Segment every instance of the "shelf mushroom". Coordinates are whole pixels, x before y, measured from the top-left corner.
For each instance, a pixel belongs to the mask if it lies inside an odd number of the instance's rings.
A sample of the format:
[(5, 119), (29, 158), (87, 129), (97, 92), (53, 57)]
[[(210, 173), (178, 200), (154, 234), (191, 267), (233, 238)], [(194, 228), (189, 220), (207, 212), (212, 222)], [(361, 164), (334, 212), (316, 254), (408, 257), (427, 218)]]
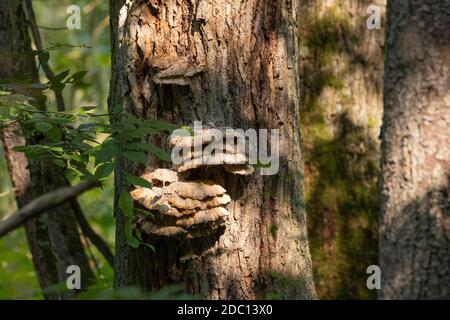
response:
[(151, 173), (142, 175), (141, 178), (146, 179), (155, 186), (151, 188), (146, 188), (138, 186), (131, 193), (132, 199), (153, 214), (147, 215), (139, 214), (136, 220), (136, 227), (149, 234), (170, 237), (185, 236), (189, 238), (196, 237), (208, 234), (212, 230), (225, 223), (224, 218), (230, 214), (225, 207), (231, 200), (225, 189), (221, 186), (210, 180), (199, 180), (187, 181), (179, 180), (178, 172), (168, 169), (159, 169)]
[[(162, 237), (179, 237), (194, 238), (209, 235), (226, 222), (226, 218), (230, 213), (225, 206), (232, 201), (225, 188), (213, 180), (188, 178), (202, 176), (198, 169), (212, 167), (222, 167), (228, 172), (239, 175), (248, 175), (254, 172), (253, 166), (249, 165), (247, 155), (234, 143), (239, 136), (232, 130), (230, 140), (230, 131), (225, 128), (216, 128), (202, 127), (197, 134), (172, 135), (169, 141), (172, 146), (187, 152), (182, 157), (181, 162), (172, 169), (157, 169), (140, 177), (152, 183), (152, 188), (137, 186), (131, 193), (132, 199), (151, 214), (147, 215), (140, 213), (136, 215), (135, 227), (151, 235)], [(191, 175), (194, 171), (198, 174)]]
[[(248, 164), (249, 160), (244, 150), (240, 150), (233, 142), (240, 137), (238, 133), (232, 130), (225, 128), (204, 127), (193, 135), (171, 135), (169, 142), (172, 147), (176, 147), (182, 150), (190, 150), (182, 158), (182, 163), (173, 167), (180, 173), (204, 167), (217, 166), (221, 166), (229, 173), (241, 175), (249, 175), (254, 173), (254, 167)], [(232, 144), (227, 140), (233, 140)], [(216, 133), (211, 133), (214, 129)]]

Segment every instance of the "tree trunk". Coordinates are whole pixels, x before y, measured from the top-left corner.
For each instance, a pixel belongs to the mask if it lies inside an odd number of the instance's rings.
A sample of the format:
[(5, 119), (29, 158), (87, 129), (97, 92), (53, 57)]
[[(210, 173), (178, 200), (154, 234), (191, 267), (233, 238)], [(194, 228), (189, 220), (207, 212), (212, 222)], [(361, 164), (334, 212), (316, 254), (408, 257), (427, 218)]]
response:
[[(65, 281), (69, 275), (66, 272), (68, 265), (78, 265), (82, 271), (81, 276), (82, 288), (86, 288), (88, 284), (92, 283), (94, 276), (91, 270), (80, 239), (74, 213), (69, 204), (64, 204), (31, 220), (25, 224), (26, 235), (41, 287), (45, 298), (52, 299), (70, 298), (74, 296), (75, 291), (61, 292), (49, 289), (52, 286)], [(37, 106), (43, 108), (44, 100), (40, 92), (30, 89), (29, 85), (38, 82), (37, 72), (26, 25), (24, 12), (20, 1), (12, 0), (0, 2), (0, 38), (2, 62), (0, 69), (0, 79), (11, 84), (13, 90), (35, 98)], [(33, 198), (52, 190), (65, 185), (64, 176), (60, 169), (51, 164), (33, 161), (29, 163), (23, 153), (12, 150), (15, 146), (25, 145), (26, 141), (19, 133), (21, 127), (15, 126), (4, 130), (2, 140), (18, 206), (23, 206)]]
[(382, 288), (380, 297), (384, 299), (450, 299), (450, 214), (449, 210), (450, 130), (450, 32), (450, 0), (438, 0), (431, 2), (398, 0), (389, 2), (387, 12), (387, 28), (385, 66), (384, 113), (382, 132), (382, 149), (380, 263), (382, 275)]
[[(160, 240), (155, 243), (156, 254), (147, 248), (133, 249), (126, 244), (124, 233), (124, 218), (117, 209), (116, 262), (115, 287), (136, 285), (150, 291), (172, 283), (183, 283), (188, 292), (212, 299), (298, 298), (309, 299), (316, 297), (312, 275), (302, 188), (302, 176), (299, 124), (298, 23), (299, 0), (265, 1), (129, 1), (111, 0), (113, 74), (109, 104), (111, 108), (118, 104), (139, 117), (156, 118), (174, 123), (192, 125), (194, 120), (237, 128), (280, 129), (280, 168), (278, 174), (271, 176), (254, 175), (247, 177), (223, 176), (223, 184), (233, 200), (229, 206), (231, 216), (223, 234), (191, 241)], [(194, 68), (203, 71), (192, 76), (185, 74), (181, 82), (170, 80), (163, 84), (157, 84), (154, 79), (156, 64), (163, 60), (172, 61), (182, 57)], [(132, 168), (120, 157), (116, 175), (116, 191), (126, 190), (125, 175), (129, 171), (142, 172), (139, 168)], [(185, 262), (179, 260), (189, 249), (196, 251), (197, 257)], [(146, 171), (163, 165), (151, 158)]]
[(305, 165), (305, 196), (308, 215), (308, 231), (318, 296), (322, 299), (374, 299), (377, 294), (375, 290), (369, 290), (366, 285), (366, 267), (378, 263), (378, 205), (377, 186), (379, 155), (379, 135), (382, 117), (383, 50), (384, 28), (370, 30), (365, 23), (369, 16), (367, 12), (369, 5), (377, 5), (383, 19), (386, 0), (362, 0), (358, 1), (338, 0), (302, 0), (300, 18), (300, 47), (302, 139), (302, 148)]

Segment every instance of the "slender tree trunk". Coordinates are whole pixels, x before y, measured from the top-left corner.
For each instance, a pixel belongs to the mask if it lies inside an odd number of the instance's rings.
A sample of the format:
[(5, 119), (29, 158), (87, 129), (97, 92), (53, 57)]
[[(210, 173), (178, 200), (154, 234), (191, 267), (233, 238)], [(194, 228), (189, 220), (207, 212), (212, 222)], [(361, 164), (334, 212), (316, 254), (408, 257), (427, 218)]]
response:
[(382, 131), (382, 147), (380, 265), (382, 274), (382, 288), (380, 297), (386, 299), (450, 299), (450, 211), (449, 200), (450, 140), (450, 32), (450, 0), (422, 1), (389, 1), (387, 12), (388, 17), (386, 42), (384, 104), (384, 115)]
[[(75, 291), (68, 291), (63, 293), (49, 291), (51, 286), (61, 282), (65, 283), (68, 276), (66, 270), (69, 265), (78, 265), (81, 270), (82, 288), (86, 288), (88, 284), (93, 282), (94, 276), (91, 270), (80, 239), (74, 214), (69, 204), (65, 204), (29, 221), (25, 226), (26, 234), (36, 271), (45, 297), (51, 299), (71, 298)], [(2, 62), (0, 69), (0, 79), (15, 84), (12, 88), (16, 92), (35, 97), (37, 107), (43, 107), (44, 100), (40, 92), (29, 89), (29, 85), (38, 81), (34, 57), (31, 53), (31, 46), (22, 6), (18, 0), (7, 0), (0, 3), (0, 38)], [(20, 136), (20, 127), (16, 126), (3, 131), (2, 137), (5, 155), (19, 208), (27, 203), (33, 198), (61, 186), (65, 185), (64, 176), (60, 169), (51, 164), (33, 161), (29, 163), (23, 153), (12, 150), (15, 146), (25, 145), (25, 137)]]
[[(223, 184), (233, 200), (228, 209), (232, 212), (223, 235), (189, 242), (162, 240), (156, 243), (156, 254), (147, 248), (133, 249), (126, 245), (123, 226), (124, 218), (117, 209), (116, 266), (115, 287), (137, 285), (147, 290), (156, 289), (168, 284), (183, 282), (188, 292), (212, 299), (251, 299), (269, 297), (315, 299), (303, 198), (299, 124), (298, 23), (299, 1), (236, 1), (121, 1), (111, 0), (111, 10), (113, 74), (109, 107), (119, 104), (139, 117), (156, 118), (175, 123), (191, 125), (194, 120), (200, 120), (205, 124), (212, 122), (217, 126), (232, 126), (236, 128), (280, 129), (280, 171), (274, 176), (253, 175), (249, 177), (223, 176)], [(200, 72), (192, 76), (188, 74), (161, 84), (154, 82), (155, 68), (165, 61), (181, 60), (181, 57)], [(130, 171), (140, 172), (120, 159), (116, 174), (116, 192), (126, 189), (123, 176)], [(179, 260), (188, 246), (198, 254), (196, 258), (183, 262)], [(162, 165), (150, 158), (148, 170)]]

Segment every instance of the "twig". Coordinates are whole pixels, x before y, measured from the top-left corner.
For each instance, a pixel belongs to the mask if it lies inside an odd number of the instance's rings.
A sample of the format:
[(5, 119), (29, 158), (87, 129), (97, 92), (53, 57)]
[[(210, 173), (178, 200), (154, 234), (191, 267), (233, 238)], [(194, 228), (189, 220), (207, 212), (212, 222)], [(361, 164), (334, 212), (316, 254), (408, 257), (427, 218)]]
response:
[(74, 198), (78, 195), (90, 189), (101, 186), (100, 182), (96, 180), (89, 180), (74, 186), (60, 188), (45, 194), (33, 200), (17, 211), (4, 221), (0, 223), (0, 238), (22, 225), (27, 221), (32, 218), (69, 200)]
[(16, 189), (18, 188), (13, 188), (11, 189), (0, 193), (0, 198), (8, 195), (18, 190)]
[(44, 51), (48, 51), (55, 50), (57, 49), (66, 47), (67, 48), (80, 48), (91, 49), (93, 48), (85, 43), (81, 45), (77, 45), (61, 43), (53, 43), (55, 44), (51, 44), (50, 47), (45, 48)]
[(74, 115), (75, 116), (87, 118), (92, 117), (110, 117), (119, 114), (123, 113), (121, 112), (104, 113), (100, 114), (89, 114), (91, 113), (85, 114), (79, 114), (79, 115), (64, 111), (58, 111), (38, 110), (33, 110), (29, 109), (21, 108), (23, 110), (30, 113), (50, 114), (60, 115), (63, 116), (70, 116)]
[[(57, 31), (70, 30), (66, 27), (68, 26), (60, 27), (52, 27), (46, 26), (38, 25), (36, 26), (40, 29), (51, 31)], [(30, 22), (26, 21), (26, 25), (30, 26)]]
[(71, 199), (71, 205), (75, 213), (76, 218), (81, 229), (83, 233), (92, 243), (99, 251), (104, 257), (111, 267), (114, 267), (114, 256), (106, 243), (92, 228), (89, 224), (83, 213), (82, 209), (76, 199)]
[[(29, 16), (31, 27), (31, 31), (36, 48), (39, 52), (43, 52), (44, 50), (39, 30), (37, 26), (35, 15), (33, 9), (31, 0), (25, 0), (26, 8)], [(55, 75), (51, 69), (46, 61), (40, 53), (38, 56), (40, 65), (41, 65), (46, 75), (50, 82), (53, 82), (55, 78)], [(55, 88), (54, 92), (58, 111), (65, 111), (65, 105), (61, 90), (56, 90)]]
[(82, 236), (82, 237), (85, 243), (86, 248), (89, 256), (93, 263), (96, 271), (99, 275), (100, 274), (100, 270), (99, 265), (96, 258), (93, 253), (91, 249), (91, 244), (89, 240), (88, 239), (84, 233)]
[[(76, 199), (71, 199), (71, 205), (73, 209), (78, 223), (83, 233), (97, 248), (111, 266), (112, 268), (114, 265), (114, 257), (106, 242), (92, 229), (84, 215), (83, 210)], [(36, 49), (40, 52), (53, 49), (53, 48), (44, 49), (39, 29), (37, 25), (35, 16), (31, 0), (27, 0), (25, 1), (30, 21), (30, 25)], [(46, 75), (50, 82), (54, 81), (55, 75), (47, 61), (43, 59), (41, 55), (38, 55), (40, 63), (41, 64)], [(55, 95), (58, 113), (66, 111), (64, 99), (62, 94), (62, 90), (53, 90)], [(79, 47), (81, 46), (76, 46), (55, 44), (54, 47), (66, 46), (73, 47)], [(109, 114), (98, 114), (100, 115), (95, 115), (96, 117), (109, 116)], [(46, 112), (50, 113), (52, 111), (39, 111), (42, 112)], [(86, 49), (91, 47), (84, 45)]]

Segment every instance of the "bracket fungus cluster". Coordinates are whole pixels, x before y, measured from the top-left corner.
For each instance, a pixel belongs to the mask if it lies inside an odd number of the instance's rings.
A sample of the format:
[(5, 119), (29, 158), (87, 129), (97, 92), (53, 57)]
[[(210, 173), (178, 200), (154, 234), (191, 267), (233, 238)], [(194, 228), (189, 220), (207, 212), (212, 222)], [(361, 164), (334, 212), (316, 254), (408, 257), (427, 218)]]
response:
[[(132, 199), (152, 214), (136, 214), (135, 227), (147, 234), (159, 237), (178, 237), (195, 238), (210, 235), (227, 222), (226, 218), (230, 213), (225, 206), (232, 201), (225, 188), (218, 183), (210, 179), (205, 179), (196, 171), (210, 167), (222, 167), (228, 172), (233, 174), (246, 175), (253, 173), (254, 169), (248, 164), (248, 160), (245, 154), (237, 152), (237, 147), (226, 143), (219, 149), (225, 151), (210, 155), (206, 155), (202, 152), (211, 141), (207, 136), (207, 131), (203, 129), (202, 134), (204, 139), (200, 142), (192, 136), (171, 136), (170, 143), (173, 147), (184, 147), (188, 152), (183, 158), (182, 164), (174, 165), (174, 169), (158, 169), (150, 173), (144, 174), (140, 177), (152, 183), (152, 188), (137, 186), (131, 193)], [(193, 148), (197, 142), (197, 148)]]
[(203, 127), (192, 135), (188, 134), (172, 135), (169, 142), (172, 147), (184, 152), (180, 164), (174, 166), (177, 171), (181, 173), (200, 168), (205, 167), (221, 166), (229, 173), (242, 175), (249, 175), (254, 173), (254, 167), (248, 164), (249, 160), (246, 152), (239, 147), (236, 142), (243, 137), (237, 132), (232, 129), (224, 128), (215, 128)]
[[(138, 227), (146, 233), (161, 236), (186, 236), (191, 238), (201, 236), (208, 233), (207, 231), (216, 228), (225, 222), (224, 218), (230, 214), (225, 207), (231, 200), (231, 199), (224, 188), (210, 180), (198, 180), (188, 181), (178, 180), (177, 172), (169, 169), (158, 169), (150, 174), (141, 176), (152, 181), (154, 186), (151, 188), (138, 187), (130, 193), (132, 198), (143, 207), (152, 212), (149, 216), (140, 215), (136, 222)], [(168, 177), (171, 179), (165, 180), (164, 177)], [(160, 174), (164, 178), (160, 178)]]

